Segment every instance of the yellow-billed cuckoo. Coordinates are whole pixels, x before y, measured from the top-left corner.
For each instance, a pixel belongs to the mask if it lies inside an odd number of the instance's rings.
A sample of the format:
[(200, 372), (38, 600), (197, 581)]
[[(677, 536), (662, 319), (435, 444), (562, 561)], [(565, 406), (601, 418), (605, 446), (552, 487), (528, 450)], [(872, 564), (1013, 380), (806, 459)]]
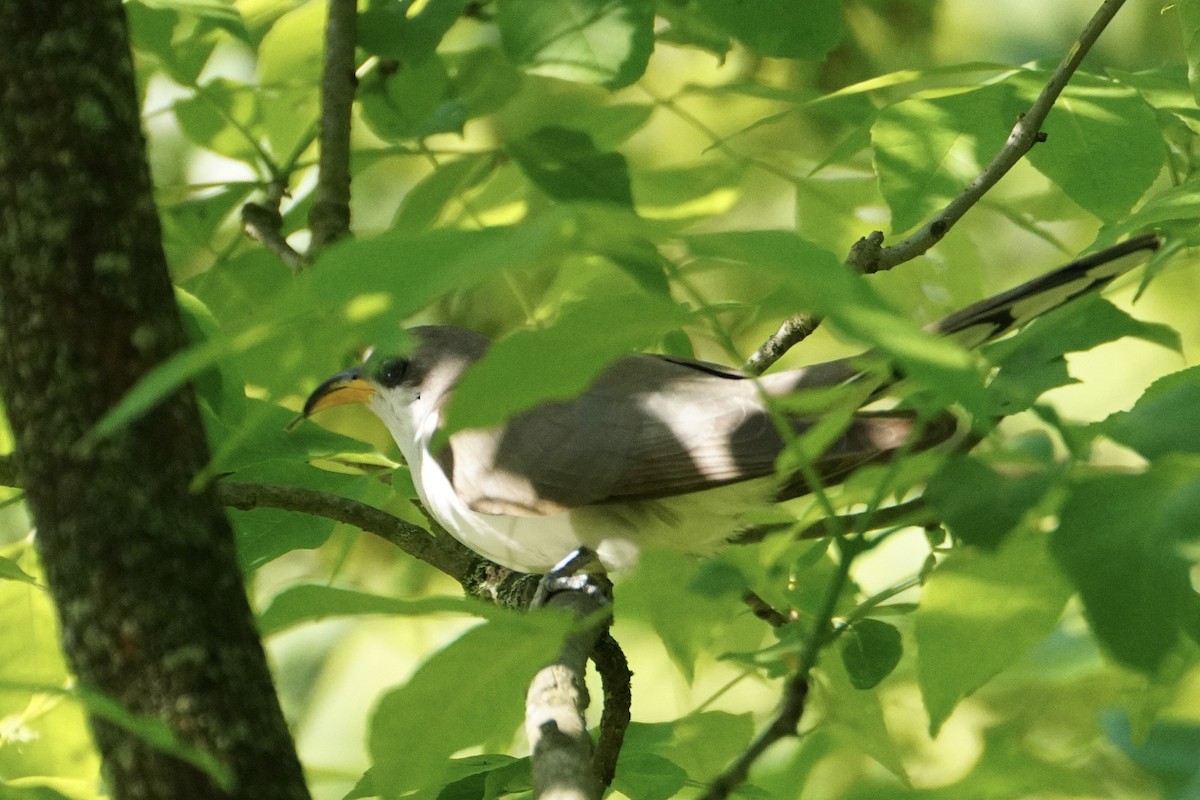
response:
[[(693, 551), (710, 549), (743, 529), (745, 513), (768, 502), (809, 492), (803, 480), (776, 480), (774, 465), (785, 443), (764, 399), (849, 381), (860, 375), (856, 357), (752, 378), (734, 369), (673, 357), (634, 354), (613, 362), (577, 398), (541, 404), (494, 428), (457, 431), (438, 452), (429, 450), (447, 402), (464, 370), (483, 356), (491, 342), (480, 334), (454, 327), (429, 326), (412, 329), (416, 348), (404, 357), (373, 356), (365, 364), (327, 379), (307, 399), (303, 415), (343, 403), (364, 402), (386, 424), (409, 466), (420, 499), (431, 514), (459, 540), (483, 556), (519, 571), (544, 572), (581, 546), (591, 547), (610, 570), (628, 566), (643, 546), (666, 546)], [(1096, 290), (1136, 264), (1160, 242), (1148, 234), (1101, 251), (969, 307), (929, 327), (932, 332), (954, 336), (969, 348), (994, 338), (1082, 294)], [(928, 447), (945, 440), (954, 432), (948, 417), (920, 427), (908, 411), (858, 411), (849, 427), (812, 466), (827, 485), (837, 483), (862, 464), (884, 461), (902, 447)], [(814, 420), (797, 416), (786, 420), (796, 432), (805, 431)]]

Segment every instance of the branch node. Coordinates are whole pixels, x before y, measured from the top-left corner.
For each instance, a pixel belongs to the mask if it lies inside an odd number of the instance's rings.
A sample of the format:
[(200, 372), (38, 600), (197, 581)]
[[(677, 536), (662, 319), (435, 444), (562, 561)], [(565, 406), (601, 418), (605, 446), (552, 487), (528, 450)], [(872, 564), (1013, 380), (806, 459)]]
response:
[(884, 232), (876, 230), (858, 240), (852, 247), (846, 260), (848, 265), (861, 274), (872, 274), (878, 271), (880, 267), (883, 251), (882, 245), (884, 240)]
[(258, 203), (248, 202), (241, 209), (243, 227), (247, 235), (261, 243), (278, 257), (286, 265), (295, 272), (300, 270), (304, 263), (304, 257), (289, 244), (282, 233), (282, 217), (277, 208), (272, 208)]

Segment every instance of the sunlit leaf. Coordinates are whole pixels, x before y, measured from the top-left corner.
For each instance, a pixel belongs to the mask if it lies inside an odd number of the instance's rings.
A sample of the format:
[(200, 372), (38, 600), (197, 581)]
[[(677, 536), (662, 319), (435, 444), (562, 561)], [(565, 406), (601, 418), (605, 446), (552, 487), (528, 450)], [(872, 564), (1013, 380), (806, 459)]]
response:
[(792, 299), (791, 314), (807, 310), (828, 318), (840, 331), (894, 358), (903, 373), (946, 400), (960, 402), (969, 409), (982, 411), (987, 403), (980, 377), (970, 355), (952, 342), (926, 333), (910, 318), (893, 310), (861, 275), (855, 274), (832, 254), (785, 230), (692, 235), (685, 239), (695, 255), (728, 261), (741, 266), (748, 274), (787, 281), (777, 290)]
[(1047, 536), (1025, 531), (1008, 536), (995, 552), (964, 549), (956, 550), (936, 569), (925, 584), (915, 618), (918, 653), (918, 680), (929, 716), (931, 735), (935, 735), (958, 702), (1015, 662), (1052, 632), (1057, 624), (1071, 590), (1047, 552)]
[(408, 63), (420, 63), (432, 55), (441, 39), (462, 14), (468, 0), (429, 0), (419, 5), (408, 3), (374, 3), (359, 12), (359, 45), (370, 53)]
[(646, 0), (561, 0), (552, 4), (537, 0), (501, 0), (498, 4), (497, 23), (504, 48), (514, 62), (526, 70), (567, 80), (599, 84), (612, 88), (620, 88), (637, 80), (645, 69), (653, 44), (653, 4)]
[(1200, 367), (1193, 367), (1161, 378), (1150, 386), (1130, 411), (1116, 412), (1095, 426), (1096, 430), (1152, 459), (1174, 452), (1200, 454)]
[[(323, 251), (321, 260), (240, 330), (186, 349), (153, 369), (98, 422), (91, 435), (101, 438), (141, 415), (183, 383), (219, 360), (257, 348), (279, 337), (295, 335), (300, 324), (311, 325), (318, 321), (327, 326), (328, 337), (309, 340), (310, 357), (323, 345), (330, 356), (353, 345), (357, 333), (383, 346), (396, 345), (403, 336), (397, 323), (433, 299), (457, 288), (466, 287), (502, 269), (532, 266), (560, 247), (569, 232), (561, 230), (560, 219), (549, 217), (530, 224), (481, 231), (437, 230), (415, 237), (396, 235), (342, 242)], [(364, 286), (372, 287), (365, 304), (357, 302)]]
[(962, 190), (991, 159), (1003, 144), (1015, 116), (1015, 93), (1009, 86), (999, 84), (984, 86), (979, 90), (929, 98), (917, 97), (889, 106), (880, 112), (871, 128), (871, 141), (880, 190), (892, 210), (892, 231), (901, 233), (924, 221), (928, 215)]
[(8, 580), (37, 585), (37, 580), (26, 572), (14, 561), (8, 558), (0, 557), (0, 580)]
[(406, 683), (388, 692), (379, 701), (371, 718), (368, 744), (373, 763), (373, 778), (382, 796), (396, 796), (407, 791), (440, 784), (450, 767), (449, 756), (462, 749), (512, 731), (522, 718), (524, 693), (535, 673), (554, 659), (571, 622), (567, 614), (511, 614), (471, 629), (427, 660)]
[(1042, 126), (1048, 140), (1034, 147), (1029, 156), (1030, 163), (1059, 186), (1073, 201), (1106, 222), (1119, 219), (1138, 201), (1161, 171), (1165, 156), (1161, 131), (1154, 111), (1135, 90), (1088, 75), (1074, 75)]

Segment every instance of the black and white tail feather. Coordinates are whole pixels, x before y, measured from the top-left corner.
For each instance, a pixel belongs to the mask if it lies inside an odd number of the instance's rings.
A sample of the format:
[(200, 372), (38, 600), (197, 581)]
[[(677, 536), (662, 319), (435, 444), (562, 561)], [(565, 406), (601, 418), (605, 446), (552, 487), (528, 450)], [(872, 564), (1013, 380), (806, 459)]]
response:
[(1119, 276), (1141, 263), (1148, 253), (1158, 249), (1162, 243), (1156, 234), (1142, 235), (1081, 258), (1064, 266), (956, 312), (929, 327), (930, 331), (950, 336), (968, 349), (997, 338), (1078, 297), (1101, 289)]

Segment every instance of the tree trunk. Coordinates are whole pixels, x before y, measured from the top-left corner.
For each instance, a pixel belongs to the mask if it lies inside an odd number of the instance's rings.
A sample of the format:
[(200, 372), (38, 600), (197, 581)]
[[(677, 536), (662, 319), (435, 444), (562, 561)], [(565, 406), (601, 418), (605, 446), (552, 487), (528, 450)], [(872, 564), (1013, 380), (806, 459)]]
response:
[[(135, 712), (164, 720), (180, 740), (211, 752), (233, 772), (232, 796), (242, 798), (307, 798), (297, 758), (275, 695), (235, 558), (233, 533), (212, 492), (190, 493), (188, 484), (209, 456), (191, 391), (177, 393), (143, 418), (104, 440), (89, 443), (87, 434), (97, 420), (149, 369), (185, 344), (164, 259), (143, 145), (127, 34), (121, 0), (6, 0), (0, 4), (0, 375), (5, 405), (17, 442), (19, 468), (36, 524), (38, 548), (57, 607), (68, 660), (82, 685), (100, 691)], [(116, 798), (182, 798), (222, 796), (209, 776), (101, 719), (93, 719), (93, 730)]]

